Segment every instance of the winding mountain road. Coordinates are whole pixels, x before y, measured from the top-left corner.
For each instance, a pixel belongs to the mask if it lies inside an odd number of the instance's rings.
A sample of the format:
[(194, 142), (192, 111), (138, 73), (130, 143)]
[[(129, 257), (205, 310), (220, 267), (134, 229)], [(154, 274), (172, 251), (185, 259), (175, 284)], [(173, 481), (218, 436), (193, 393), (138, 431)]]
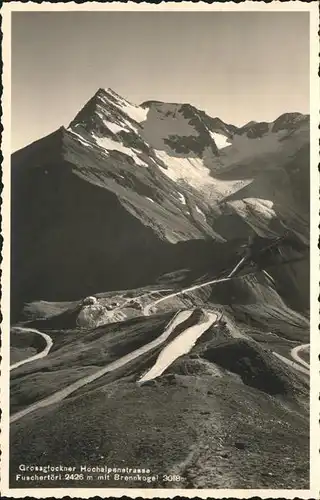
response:
[(229, 281), (233, 279), (236, 272), (246, 260), (246, 257), (242, 257), (238, 263), (234, 267), (228, 275), (227, 277), (223, 278), (210, 280), (204, 283), (194, 285), (170, 294), (160, 298), (157, 300), (146, 305), (143, 309), (143, 313), (145, 316), (149, 316), (153, 308), (158, 304), (164, 301), (182, 294), (198, 289), (214, 284)]
[(10, 419), (10, 423), (17, 421), (26, 415), (31, 413), (39, 409), (59, 402), (77, 390), (81, 388), (106, 374), (115, 370), (123, 366), (154, 348), (162, 344), (170, 335), (176, 327), (190, 317), (194, 310), (186, 310), (177, 312), (167, 325), (163, 333), (159, 337), (145, 345), (109, 364), (96, 372), (77, 381), (47, 397), (12, 415)]
[(45, 339), (46, 343), (46, 347), (40, 352), (26, 359), (18, 361), (10, 366), (10, 370), (16, 369), (17, 368), (27, 363), (43, 358), (48, 355), (53, 344), (53, 342), (50, 336), (44, 333), (32, 328), (29, 328), (19, 327), (19, 329), (22, 333), (25, 332), (31, 332), (39, 335)]
[[(217, 283), (224, 282), (235, 279), (235, 272), (239, 269), (246, 259), (243, 257), (236, 265), (228, 275), (226, 278), (218, 279), (211, 280), (204, 283), (192, 286), (170, 294), (163, 297), (151, 303), (146, 305), (143, 310), (144, 315), (148, 316), (156, 305), (164, 301), (179, 295), (210, 285)], [(274, 355), (283, 361), (283, 362), (306, 375), (309, 375), (309, 365), (303, 360), (299, 357), (299, 351), (310, 345), (308, 344), (303, 344), (292, 349), (290, 353), (291, 355), (298, 363), (295, 362), (281, 355), (274, 351), (273, 352)]]
[[(189, 318), (194, 310), (179, 310), (167, 325), (164, 331), (159, 337), (130, 353), (109, 364), (96, 372), (77, 381), (47, 397), (12, 415), (10, 419), (10, 423), (17, 421), (26, 415), (31, 413), (39, 409), (59, 402), (74, 392), (104, 375), (113, 371), (123, 366), (154, 348), (162, 344), (170, 335), (177, 326)], [(208, 311), (204, 320), (190, 327), (185, 330), (167, 346), (163, 349), (154, 365), (146, 374), (142, 376), (139, 382), (143, 382), (157, 377), (178, 357), (190, 351), (196, 341), (213, 323), (217, 321), (217, 314)], [(201, 284), (195, 285), (162, 297), (146, 305), (143, 309), (143, 315), (149, 316), (153, 308), (161, 302), (182, 294), (214, 284), (228, 281), (234, 279), (234, 275), (244, 261), (243, 257), (233, 269), (226, 278), (214, 279)], [(309, 365), (299, 357), (299, 351), (307, 347), (308, 343), (294, 348), (291, 352), (292, 357), (298, 361), (298, 364), (275, 352), (273, 354), (287, 364), (304, 374), (309, 375)], [(27, 359), (14, 364), (10, 367), (13, 369), (24, 364), (44, 357), (48, 354), (52, 346), (52, 340), (48, 335), (34, 329), (24, 328), (38, 334), (45, 338), (47, 345), (43, 351)]]
[(307, 368), (308, 369), (310, 368), (309, 364), (299, 356), (300, 351), (305, 349), (310, 348), (310, 344), (303, 344), (296, 347), (295, 347), (291, 350), (291, 354), (292, 358), (296, 360), (301, 365)]
[[(53, 341), (49, 335), (38, 330), (33, 328), (25, 327), (15, 327), (15, 329), (21, 332), (32, 332), (37, 334), (43, 337), (46, 342), (46, 346), (41, 352), (23, 360), (18, 361), (10, 366), (10, 370), (15, 369), (27, 363), (29, 363), (45, 357), (48, 355), (53, 345)], [(158, 293), (171, 291), (172, 290), (167, 288), (165, 289), (155, 290), (141, 295), (138, 297), (139, 299), (143, 297)], [(121, 310), (123, 305), (113, 309), (116, 310)], [(131, 298), (127, 301), (132, 300)]]
[(177, 292), (175, 292), (160, 298), (157, 300), (146, 305), (143, 309), (143, 313), (145, 316), (149, 316), (152, 311), (153, 308), (158, 304), (164, 301), (169, 299), (194, 290), (199, 289), (212, 284), (229, 281), (233, 278), (231, 277), (225, 277), (227, 278), (217, 279), (211, 280), (207, 282), (183, 289)]
[(307, 369), (299, 364), (285, 357), (274, 351), (273, 352), (273, 353), (277, 358), (281, 360), (289, 366), (290, 366), (296, 370), (306, 375), (309, 375), (309, 369)]

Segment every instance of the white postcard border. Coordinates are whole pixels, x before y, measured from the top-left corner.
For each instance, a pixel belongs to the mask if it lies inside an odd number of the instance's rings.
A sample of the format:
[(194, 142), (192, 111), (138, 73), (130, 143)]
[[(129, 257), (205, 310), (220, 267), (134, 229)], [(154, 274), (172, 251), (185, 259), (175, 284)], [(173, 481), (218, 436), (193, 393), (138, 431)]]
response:
[[(256, 496), (262, 498), (299, 498), (304, 499), (320, 497), (320, 442), (319, 419), (320, 410), (319, 395), (320, 382), (319, 367), (320, 340), (318, 327), (319, 323), (319, 283), (320, 279), (318, 247), (319, 225), (319, 174), (318, 170), (319, 160), (319, 111), (320, 107), (318, 67), (319, 39), (318, 40), (319, 15), (317, 2), (308, 3), (297, 1), (282, 2), (276, 1), (269, 3), (245, 1), (238, 4), (232, 2), (208, 4), (201, 2), (196, 3), (184, 2), (179, 3), (167, 2), (158, 5), (114, 2), (109, 4), (95, 2), (73, 3), (29, 3), (12, 2), (2, 5), (3, 59), (3, 93), (2, 102), (3, 112), (2, 123), (4, 128), (2, 142), (3, 165), (2, 218), (2, 235), (4, 239), (2, 254), (2, 288), (1, 309), (3, 317), (1, 326), (2, 336), (1, 352), (2, 358), (1, 383), (2, 409), (1, 430), (1, 495), (20, 499), (30, 495), (35, 498), (64, 497), (90, 498), (95, 496), (108, 497), (116, 497), (169, 498), (180, 496), (190, 498), (250, 498)], [(8, 479), (9, 457), (9, 339), (10, 321), (9, 317), (10, 305), (10, 179), (11, 81), (11, 13), (18, 11), (118, 11), (116, 10), (153, 11), (259, 11), (264, 12), (277, 11), (281, 12), (304, 11), (310, 13), (310, 97), (311, 153), (311, 219), (310, 223), (311, 237), (310, 249), (311, 263), (311, 274), (310, 297), (311, 302), (310, 365), (310, 490), (234, 489), (175, 489), (97, 488), (28, 488), (22, 489), (10, 488)]]

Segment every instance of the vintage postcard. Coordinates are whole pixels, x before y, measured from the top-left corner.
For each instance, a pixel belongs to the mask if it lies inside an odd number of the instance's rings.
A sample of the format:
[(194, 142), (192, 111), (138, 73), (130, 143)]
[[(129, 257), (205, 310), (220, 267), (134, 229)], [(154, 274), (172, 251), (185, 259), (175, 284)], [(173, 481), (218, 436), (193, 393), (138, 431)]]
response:
[(1, 494), (11, 497), (126, 497), (275, 498), (319, 498), (319, 347), (318, 170), (319, 154), (318, 2), (246, 2), (238, 3), (94, 3), (6, 3), (3, 7), (3, 95), (2, 292), (2, 347)]

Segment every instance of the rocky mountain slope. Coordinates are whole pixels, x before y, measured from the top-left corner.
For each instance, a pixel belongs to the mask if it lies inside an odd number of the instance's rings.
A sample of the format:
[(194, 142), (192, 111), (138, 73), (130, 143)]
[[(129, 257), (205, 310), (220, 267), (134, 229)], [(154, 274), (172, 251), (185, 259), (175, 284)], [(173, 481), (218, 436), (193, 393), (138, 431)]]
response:
[[(191, 352), (177, 359), (160, 377), (142, 384), (138, 380), (151, 367), (170, 340), (87, 385), (80, 387), (67, 397), (37, 409), (11, 424), (11, 487), (22, 487), (24, 480), (15, 476), (23, 455), (26, 462), (40, 465), (66, 463), (78, 470), (80, 465), (97, 468), (93, 474), (74, 477), (73, 485), (79, 487), (226, 488), (308, 488), (308, 381), (306, 376), (277, 358), (274, 353), (288, 357), (291, 348), (299, 344), (308, 334), (308, 322), (298, 315), (288, 318), (280, 315), (271, 322), (265, 319), (252, 325), (244, 320), (232, 306), (224, 306), (224, 321), (210, 328), (195, 345)], [(172, 317), (172, 309), (190, 307), (189, 299), (180, 299), (180, 304), (170, 302), (166, 311), (149, 317), (140, 317), (93, 328), (71, 327), (70, 323), (60, 324), (43, 319), (41, 326), (53, 338), (53, 348), (48, 357), (15, 369), (11, 376), (11, 410), (14, 414), (94, 373), (158, 338)], [(108, 464), (121, 469), (124, 463), (150, 469), (156, 481), (149, 483), (137, 478), (128, 482), (99, 474), (97, 470)], [(67, 486), (69, 481), (62, 477), (53, 481), (38, 478), (35, 483), (38, 487)], [(193, 300), (207, 308), (213, 307), (214, 299), (208, 295), (194, 295)], [(176, 337), (196, 320), (194, 313), (171, 336)], [(176, 475), (169, 483), (164, 475)]]
[[(188, 104), (173, 104), (150, 101), (136, 107), (110, 89), (100, 89), (66, 128), (62, 128), (12, 155), (12, 285), (13, 311), (18, 313), (23, 302), (37, 299), (54, 300), (71, 300), (102, 291), (149, 284), (164, 273), (184, 268), (219, 271), (234, 260), (235, 239), (246, 240), (251, 233), (267, 237), (281, 234), (288, 228), (303, 242), (308, 243), (309, 133), (308, 117), (297, 113), (285, 114), (272, 123), (250, 123), (241, 128), (222, 122)], [(307, 287), (307, 263), (296, 263), (281, 279), (285, 286)]]
[[(136, 106), (109, 89), (99, 89), (70, 124), (12, 154), (12, 283), (10, 481), (13, 488), (30, 486), (18, 470), (21, 463), (43, 466), (65, 464), (77, 471), (72, 480), (73, 487), (233, 488), (309, 488), (308, 350), (309, 328), (309, 118), (298, 113), (286, 113), (271, 123), (250, 122), (241, 128), (221, 121), (190, 105), (149, 101)], [(120, 479), (98, 473), (106, 465), (118, 468), (138, 466), (150, 470), (149, 479)], [(70, 479), (62, 475), (55, 480), (34, 478), (33, 487), (70, 487)], [(151, 372), (161, 355), (163, 364), (153, 377)], [(83, 464), (97, 470), (80, 475)]]

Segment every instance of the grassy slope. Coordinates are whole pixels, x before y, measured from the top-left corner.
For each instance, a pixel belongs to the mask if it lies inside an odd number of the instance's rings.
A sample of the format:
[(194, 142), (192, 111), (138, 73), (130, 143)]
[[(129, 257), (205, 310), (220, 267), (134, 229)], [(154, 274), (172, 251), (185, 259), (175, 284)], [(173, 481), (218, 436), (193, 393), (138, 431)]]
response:
[(49, 332), (54, 341), (54, 347), (47, 357), (17, 368), (11, 375), (11, 411), (13, 412), (45, 397), (79, 379), (91, 373), (136, 349), (160, 335), (171, 316), (170, 312), (169, 314), (151, 318), (139, 318), (123, 323), (106, 325), (92, 330), (86, 330), (76, 329), (67, 331)]
[[(159, 348), (82, 388), (58, 404), (36, 411), (11, 425), (11, 462), (12, 486), (24, 486), (14, 483), (13, 475), (22, 456), (27, 463), (57, 463), (120, 466), (147, 466), (160, 475), (154, 487), (178, 487), (181, 483), (171, 484), (161, 482), (161, 473), (180, 473), (184, 478), (183, 487), (208, 488), (306, 488), (308, 484), (308, 391), (305, 379), (277, 360), (267, 351), (274, 350), (288, 356), (290, 348), (307, 337), (306, 321), (297, 318), (288, 325), (288, 311), (273, 293), (240, 280), (236, 289), (215, 287), (210, 297), (210, 288), (192, 293), (191, 303), (213, 305), (210, 301), (225, 303), (225, 317), (228, 321), (226, 330), (213, 328), (203, 336), (189, 355), (178, 360), (158, 380), (139, 387), (136, 382), (141, 374), (153, 364), (159, 352)], [(186, 306), (190, 298), (181, 298), (162, 303), (162, 313), (148, 318), (144, 317), (91, 329), (56, 330), (48, 332), (54, 340), (54, 348), (47, 358), (17, 369), (12, 375), (12, 412), (16, 411), (92, 372), (160, 335), (173, 313), (171, 309)], [(228, 305), (230, 293), (241, 292), (244, 301), (250, 305), (266, 299), (265, 311), (274, 305), (279, 313), (275, 321), (277, 334), (268, 335), (268, 321), (244, 317), (243, 305), (233, 306)], [(127, 483), (112, 482), (104, 483), (96, 479), (87, 484), (74, 482), (74, 486), (106, 487), (110, 486), (125, 487)], [(128, 487), (151, 486), (147, 484), (130, 483)], [(278, 389), (268, 393), (270, 385)], [(47, 482), (38, 486), (51, 486)], [(55, 482), (52, 486), (64, 486)], [(234, 338), (245, 335), (246, 339)]]
[(310, 348), (306, 349), (304, 349), (299, 352), (299, 356), (300, 358), (308, 363), (310, 363)]
[[(138, 387), (134, 382), (127, 379), (105, 385), (46, 409), (40, 410), (13, 424), (11, 428), (11, 471), (13, 475), (23, 455), (24, 463), (53, 464), (122, 465), (148, 467), (155, 473), (180, 473), (185, 479), (183, 487), (234, 487), (305, 488), (308, 484), (308, 421), (296, 410), (289, 409), (279, 401), (234, 379), (211, 376), (179, 376), (164, 377), (153, 385)], [(94, 480), (87, 484), (75, 481), (74, 486), (106, 487), (111, 486), (125, 487), (125, 483), (113, 482), (104, 483)], [(168, 486), (159, 480), (156, 487)], [(131, 487), (146, 486), (135, 482)], [(12, 486), (19, 485), (12, 480)], [(64, 484), (53, 483), (56, 487)]]
[[(14, 473), (23, 456), (26, 463), (78, 465), (82, 464), (118, 466), (122, 465), (148, 467), (160, 476), (153, 487), (178, 487), (180, 483), (162, 483), (161, 473), (177, 473), (184, 477), (183, 486), (201, 488), (306, 488), (308, 484), (308, 419), (306, 411), (308, 392), (304, 380), (274, 358), (254, 341), (230, 338), (228, 330), (214, 328), (204, 335), (191, 354), (179, 359), (160, 378), (139, 387), (136, 382), (143, 371), (152, 365), (159, 350), (148, 354), (82, 388), (61, 402), (28, 415), (11, 425), (11, 462), (12, 486), (22, 486), (14, 482)], [(171, 314), (167, 314), (94, 329), (85, 333), (74, 331), (56, 341), (56, 351), (46, 360), (48, 372), (35, 363), (33, 367), (23, 367), (13, 381), (12, 397), (18, 408), (39, 398), (39, 391), (51, 393), (55, 389), (91, 372), (104, 358), (104, 364), (132, 349), (132, 343), (141, 342), (161, 331)], [(106, 487), (111, 486), (129, 486), (124, 483), (99, 481), (95, 478), (86, 484), (75, 481), (74, 486)], [(38, 482), (38, 486), (68, 486), (64, 484)], [(131, 487), (147, 486), (145, 484), (131, 483)], [(270, 384), (277, 388), (269, 394)]]
[(10, 364), (26, 359), (40, 352), (45, 348), (46, 344), (45, 340), (35, 332), (22, 330), (18, 328), (13, 327), (10, 331)]
[(16, 347), (11, 347), (10, 350), (10, 364), (13, 364), (22, 360), (28, 359), (29, 358), (37, 354), (37, 350), (31, 347), (20, 347), (22, 348)]

